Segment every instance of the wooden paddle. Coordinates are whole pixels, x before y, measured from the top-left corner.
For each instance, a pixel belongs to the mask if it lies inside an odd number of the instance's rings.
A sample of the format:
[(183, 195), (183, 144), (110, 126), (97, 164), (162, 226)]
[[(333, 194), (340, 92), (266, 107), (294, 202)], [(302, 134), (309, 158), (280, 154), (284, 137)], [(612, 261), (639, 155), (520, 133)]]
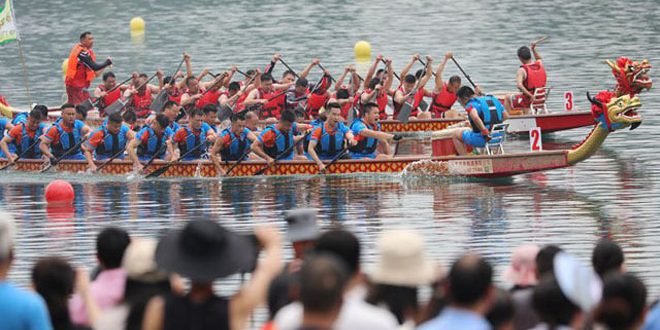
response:
[(165, 142), (157, 151), (144, 165), (142, 171), (144, 173), (146, 173), (147, 168), (153, 163), (158, 156), (159, 155), (164, 152), (167, 146), (167, 145)]
[(110, 157), (109, 159), (99, 166), (97, 168), (95, 172), (99, 173), (101, 169), (102, 169), (109, 164), (115, 159), (123, 154), (126, 149), (125, 147), (123, 148), (115, 154)]
[(38, 172), (43, 173), (47, 171), (51, 168), (56, 165), (63, 159), (74, 151), (74, 150), (79, 149), (82, 144), (86, 141), (87, 141), (87, 137), (81, 139), (78, 143), (71, 148), (70, 148), (65, 152), (58, 158), (54, 159), (55, 160), (51, 159), (49, 165), (45, 168)]
[(191, 149), (182, 155), (177, 159), (156, 170), (153, 172), (145, 176), (145, 178), (150, 178), (157, 177), (163, 174), (171, 167), (177, 163), (181, 161), (187, 156), (198, 150), (201, 147), (206, 145), (206, 143), (200, 143), (200, 144)]
[[(399, 75), (394, 71), (392, 71), (395, 78), (396, 76), (397, 80), (401, 81), (401, 79)], [(381, 62), (384, 64), (386, 64), (385, 59), (381, 59)]]
[[(281, 160), (283, 158), (288, 154), (293, 151), (293, 149), (297, 144), (297, 143), (293, 143), (293, 144), (283, 151), (282, 153), (278, 154), (274, 161), (272, 165), (276, 165), (277, 161)], [(267, 164), (266, 166), (254, 173), (254, 175), (260, 175), (262, 174), (271, 167), (271, 164)], [(302, 139), (301, 139), (297, 142), (300, 143), (300, 142), (305, 140), (312, 132), (312, 130), (311, 130), (305, 134)]]
[(279, 60), (287, 69), (293, 73), (296, 78), (300, 78), (298, 74), (283, 60), (280, 58)]
[[(90, 97), (87, 100), (80, 104), (78, 106), (85, 110), (85, 112), (87, 112), (95, 107), (98, 107), (99, 103), (101, 102), (103, 98), (99, 97), (96, 101), (92, 102)], [(134, 78), (133, 77), (129, 77), (129, 78), (123, 81), (112, 88), (106, 92), (108, 94), (114, 91), (118, 88), (123, 85), (130, 80)]]
[[(126, 105), (131, 101), (134, 94), (132, 94), (124, 101), (118, 100), (111, 105), (106, 108), (105, 111), (106, 114), (109, 115), (119, 112), (121, 112)], [(135, 89), (138, 90), (143, 87), (147, 85), (157, 74), (154, 74), (146, 81)]]
[(463, 69), (453, 56), (451, 58), (452, 60), (458, 68), (474, 88), (476, 88), (476, 84), (472, 81), (470, 77)]
[[(150, 106), (150, 110), (155, 111), (153, 112), (159, 113), (163, 110), (165, 103), (169, 100), (169, 96), (167, 91), (163, 86), (163, 88), (156, 97)], [(175, 78), (177, 73), (180, 69), (185, 61), (185, 57), (181, 61), (176, 69), (171, 76), (169, 84), (171, 86), (175, 84)]]
[(37, 137), (35, 142), (28, 147), (27, 149), (17, 156), (17, 157), (14, 161), (14, 162), (9, 163), (1, 168), (0, 167), (0, 171), (4, 170), (14, 165), (16, 165), (17, 161), (19, 160), (23, 157), (40, 142), (40, 141), (39, 137)]
[(422, 79), (418, 79), (415, 87), (406, 97), (397, 117), (397, 121), (398, 120), (406, 125), (408, 123), (410, 114), (411, 114), (415, 96), (420, 88), (420, 83)]
[(245, 160), (250, 153), (251, 152), (251, 148), (247, 147), (245, 151), (233, 165), (226, 171), (225, 175), (229, 175), (237, 166)]
[(218, 114), (218, 118), (221, 122), (231, 117), (231, 116), (234, 112), (234, 108), (238, 101), (240, 97), (240, 96), (237, 95), (240, 94), (244, 93), (251, 83), (255, 80), (257, 75), (255, 73), (248, 81), (239, 92), (235, 95), (237, 99), (233, 100), (231, 105), (227, 105), (227, 104), (220, 106), (220, 110)]
[[(321, 63), (319, 63), (318, 66), (320, 69), (324, 71), (324, 77), (325, 75), (325, 71), (327, 71)], [(335, 82), (336, 81), (332, 76), (328, 74), (329, 77), (332, 82)]]

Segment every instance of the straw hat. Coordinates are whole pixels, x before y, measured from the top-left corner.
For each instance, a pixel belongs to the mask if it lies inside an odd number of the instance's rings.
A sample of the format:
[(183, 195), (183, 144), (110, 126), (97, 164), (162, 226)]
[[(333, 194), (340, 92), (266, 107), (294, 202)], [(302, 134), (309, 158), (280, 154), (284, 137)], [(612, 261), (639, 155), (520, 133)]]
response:
[(198, 282), (210, 282), (216, 279), (243, 271), (249, 271), (256, 261), (256, 246), (246, 237), (240, 236), (225, 229), (215, 222), (210, 220), (192, 220), (181, 230), (171, 231), (160, 240), (156, 252), (156, 261), (159, 267), (166, 271), (176, 273)]
[(390, 230), (382, 233), (377, 243), (379, 255), (375, 268), (371, 275), (371, 280), (378, 284), (382, 284), (413, 287), (430, 283), (433, 279), (434, 271), (434, 267), (426, 258), (424, 252), (424, 241), (422, 236), (414, 231), (406, 230)]
[(163, 281), (168, 279), (167, 273), (159, 270), (155, 261), (155, 254), (158, 242), (155, 239), (139, 238), (137, 239), (133, 239), (125, 251), (122, 261), (122, 267), (126, 272), (129, 279), (142, 282), (153, 283)]

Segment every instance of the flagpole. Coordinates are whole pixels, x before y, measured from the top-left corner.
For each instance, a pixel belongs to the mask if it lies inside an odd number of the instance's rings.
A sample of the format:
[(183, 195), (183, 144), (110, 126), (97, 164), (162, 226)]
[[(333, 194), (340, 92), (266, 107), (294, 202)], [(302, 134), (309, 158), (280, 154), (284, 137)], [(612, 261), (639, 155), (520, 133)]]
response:
[(29, 84), (28, 75), (28, 71), (25, 60), (22, 45), (21, 39), (17, 38), (19, 53), (19, 55), (21, 62), (25, 87), (29, 103), (29, 105), (30, 109), (33, 103), (33, 102), (30, 91)]

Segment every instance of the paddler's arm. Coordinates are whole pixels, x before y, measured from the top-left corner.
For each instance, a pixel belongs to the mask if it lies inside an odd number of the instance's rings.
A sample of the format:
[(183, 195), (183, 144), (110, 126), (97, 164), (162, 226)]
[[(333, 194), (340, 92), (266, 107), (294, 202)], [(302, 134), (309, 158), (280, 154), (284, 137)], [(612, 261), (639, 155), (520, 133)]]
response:
[(165, 161), (169, 162), (173, 160), (174, 150), (174, 144), (172, 141), (172, 139), (167, 139), (166, 141), (166, 145), (167, 153), (164, 159)]
[(200, 84), (201, 87), (201, 82), (203, 78), (207, 76), (209, 74), (209, 70), (208, 68), (204, 68), (196, 78), (196, 79)]
[(4, 104), (0, 103), (0, 113), (4, 116), (8, 118), (13, 118), (15, 109), (9, 106), (5, 106)]
[(444, 82), (442, 78), (442, 75), (444, 71), (447, 61), (453, 57), (453, 53), (448, 51), (445, 55), (443, 60), (438, 67), (436, 72), (435, 83), (435, 92), (438, 93), (442, 91), (443, 86)]
[(342, 85), (348, 72), (350, 72), (350, 66), (347, 66), (345, 69), (336, 81), (335, 86), (335, 91), (339, 91), (341, 89), (341, 85)]
[(542, 56), (540, 54), (537, 50), (537, 44), (536, 42), (532, 42), (531, 45), (531, 49), (533, 53), (534, 57), (536, 61), (540, 61), (542, 60)]
[(429, 56), (426, 56), (427, 64), (426, 62), (425, 73), (421, 78), (418, 85), (418, 88), (424, 88), (424, 87), (428, 82), (432, 76), (433, 71), (432, 70), (432, 66), (433, 58)]
[(376, 71), (376, 69), (383, 58), (382, 54), (378, 54), (373, 63), (370, 67), (365, 77), (364, 84), (364, 89), (367, 89)]
[(137, 155), (136, 149), (142, 141), (138, 139), (134, 139), (130, 141), (129, 141), (126, 148), (128, 155), (128, 157), (132, 162), (136, 170), (142, 170), (143, 166), (142, 165), (139, 161), (139, 159)]
[(325, 166), (318, 156), (315, 149), (317, 145), (317, 140), (315, 139), (311, 139), (308, 145), (308, 149), (307, 151), (313, 160), (317, 165), (319, 169), (319, 173), (323, 173), (325, 169)]
[(184, 52), (184, 60), (186, 68), (186, 79), (183, 80), (185, 80), (191, 77), (194, 77), (194, 74), (192, 69), (191, 60), (191, 56), (188, 54)]
[[(157, 93), (160, 92), (164, 85), (163, 78), (164, 80), (164, 74), (162, 70), (160, 69), (159, 68), (156, 72), (156, 76), (158, 80), (159, 83), (155, 90), (157, 90), (156, 94)], [(153, 89), (152, 90), (153, 92)]]
[(350, 130), (345, 133), (344, 137), (347, 143), (351, 146), (356, 146), (357, 144), (357, 140), (356, 142), (355, 137), (351, 131)]
[(279, 84), (273, 84), (273, 89), (280, 91), (289, 89), (289, 88), (295, 84), (295, 82), (289, 82), (291, 83)]
[(220, 152), (223, 148), (224, 142), (222, 138), (217, 138), (219, 139), (216, 139), (211, 149), (210, 150), (210, 156), (211, 160), (215, 167), (217, 174), (222, 175), (222, 176), (226, 175), (226, 171), (221, 167), (220, 163), (222, 162), (222, 158), (221, 157)]
[(84, 137), (88, 136), (90, 134), (92, 130), (91, 129), (88, 125), (84, 125), (81, 130), (81, 135)]
[(358, 74), (354, 65), (349, 65), (352, 78), (351, 86), (349, 92), (350, 92), (350, 96), (352, 96), (359, 91), (360, 87), (360, 79), (359, 74)]
[(469, 112), (469, 116), (480, 131), (483, 136), (488, 136), (490, 132), (489, 131), (485, 126), (479, 117), (479, 116), (476, 110), (474, 109), (473, 109)]
[(402, 91), (401, 91), (397, 89), (394, 93), (393, 97), (392, 98), (394, 103), (400, 104), (404, 103), (406, 98)]
[(387, 80), (383, 86), (385, 90), (385, 91), (389, 91), (391, 89), (393, 82), (394, 75), (394, 71), (392, 65), (392, 60), (388, 58), (389, 59), (385, 59), (386, 67), (388, 76)]
[(86, 66), (92, 70), (98, 73), (98, 71), (102, 71), (104, 69), (108, 66), (112, 64), (112, 60), (109, 56), (104, 62), (95, 62), (91, 57), (86, 51), (81, 51), (78, 56), (78, 60), (80, 61)]
[(389, 141), (393, 140), (394, 136), (393, 134), (386, 133), (381, 131), (377, 131), (365, 128), (360, 131), (359, 134), (363, 136), (377, 139), (380, 141), (388, 142), (389, 144)]
[(13, 141), (13, 138), (9, 136), (4, 136), (0, 141), (0, 149), (6, 156), (10, 163), (13, 163), (17, 156), (9, 151), (8, 144), (9, 142)]
[(264, 152), (262, 142), (258, 139), (257, 138), (253, 144), (252, 142), (251, 149), (252, 151), (265, 160), (270, 164), (274, 163), (274, 159), (269, 156)]
[(264, 71), (264, 73), (272, 74), (272, 72), (276, 64), (280, 59), (281, 58), (281, 54), (279, 53), (275, 53), (272, 58), (270, 63), (267, 66)]
[(306, 78), (312, 68), (320, 63), (320, 60), (316, 58), (312, 60), (312, 61), (299, 75), (300, 78)]
[(103, 97), (107, 95), (107, 92), (103, 91), (98, 87), (96, 87), (93, 92), (93, 95), (98, 98)]
[(83, 151), (84, 157), (86, 158), (88, 165), (88, 169), (93, 172), (96, 171), (96, 164), (94, 163), (93, 154), (93, 149), (90, 150), (91, 146), (88, 146), (87, 143), (83, 143), (83, 144), (81, 148)]
[(257, 98), (258, 89), (255, 89), (251, 91), (243, 102), (245, 106), (247, 106), (261, 103), (263, 104), (262, 100)]
[[(51, 126), (48, 132), (40, 137), (41, 141), (41, 143), (39, 143), (39, 147), (42, 154), (43, 155), (50, 159), (54, 158), (53, 154), (51, 152), (51, 139), (48, 134), (52, 135), (57, 134), (57, 129), (55, 126)], [(51, 133), (54, 129), (54, 133)]]
[(408, 74), (412, 67), (414, 63), (420, 59), (420, 54), (417, 53), (413, 55), (411, 60), (404, 68), (401, 72), (400, 75), (401, 79), (404, 79)]
[(520, 91), (531, 99), (533, 98), (533, 95), (530, 91), (525, 88), (524, 83), (525, 75), (525, 71), (523, 68), (519, 68), (516, 77), (517, 87)]

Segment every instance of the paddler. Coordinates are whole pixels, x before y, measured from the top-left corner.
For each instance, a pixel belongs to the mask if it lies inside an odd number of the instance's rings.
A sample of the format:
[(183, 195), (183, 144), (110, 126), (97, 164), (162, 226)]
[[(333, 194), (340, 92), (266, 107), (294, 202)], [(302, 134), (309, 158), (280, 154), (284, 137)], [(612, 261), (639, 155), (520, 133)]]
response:
[(90, 95), (86, 90), (90, 85), (96, 76), (100, 75), (104, 69), (112, 64), (112, 60), (109, 56), (104, 62), (100, 63), (96, 62), (96, 55), (92, 49), (94, 42), (94, 38), (91, 32), (87, 31), (80, 35), (80, 42), (75, 45), (71, 50), (68, 59), (68, 63), (65, 80), (68, 103), (75, 105), (79, 104), (89, 99)]
[(173, 143), (179, 150), (179, 155), (182, 156), (194, 148), (196, 150), (182, 158), (184, 161), (197, 160), (201, 158), (207, 152), (207, 141), (211, 142), (215, 141), (215, 134), (211, 128), (202, 126), (204, 115), (203, 111), (198, 109), (193, 109), (190, 113), (188, 126), (183, 126), (177, 130), (172, 138)]
[[(368, 103), (375, 102), (379, 107), (379, 119), (387, 119), (388, 116), (386, 112), (388, 101), (388, 95), (390, 92), (393, 80), (393, 72), (391, 59), (384, 59), (382, 55), (378, 55), (369, 70), (365, 78), (364, 85), (364, 91), (356, 96), (354, 104), (359, 111), (362, 111), (362, 106)], [(386, 72), (379, 78), (373, 76), (379, 63), (384, 61), (386, 65)]]
[(403, 79), (402, 83), (393, 94), (393, 101), (394, 109), (393, 118), (397, 118), (405, 102), (408, 100), (411, 104), (412, 109), (409, 116), (411, 118), (417, 118), (420, 114), (419, 105), (423, 98), (425, 92), (424, 87), (432, 75), (432, 65), (433, 59), (429, 56), (425, 57), (427, 61), (425, 73), (419, 78), (412, 74), (408, 74), (414, 63), (420, 59), (420, 54), (415, 54), (410, 61), (404, 68), (401, 73)]
[(208, 104), (201, 109), (204, 115), (202, 125), (206, 127), (206, 129), (211, 129), (213, 132), (217, 134), (217, 127), (216, 125), (218, 109), (216, 105), (210, 104)]
[[(206, 103), (201, 105), (202, 106), (206, 104), (216, 104), (220, 94), (219, 90), (226, 75), (220, 75), (210, 81), (206, 82), (200, 82), (195, 76), (186, 78), (187, 91), (182, 96), (180, 105), (181, 105), (187, 113), (194, 108), (196, 108), (197, 104)], [(212, 90), (205, 94), (204, 93), (209, 87), (213, 87)], [(206, 98), (207, 95), (210, 95), (208, 99), (202, 101), (202, 98)], [(213, 101), (213, 97), (215, 97), (215, 101)], [(209, 71), (206, 68), (205, 71)], [(205, 102), (198, 102), (203, 101)]]
[[(220, 166), (220, 162), (237, 161), (244, 155), (246, 151), (251, 149), (251, 144), (257, 141), (257, 136), (245, 126), (246, 122), (245, 117), (242, 113), (238, 113), (231, 116), (231, 126), (222, 131), (211, 149), (210, 154), (211, 159), (216, 168), (216, 172), (220, 175), (226, 175), (225, 170)], [(265, 158), (267, 156), (262, 153), (261, 156)], [(255, 153), (259, 152), (257, 149)], [(245, 158), (250, 159), (249, 156)]]
[(255, 133), (259, 131), (259, 119), (257, 115), (254, 111), (246, 111), (245, 114), (246, 122), (246, 126), (250, 131), (255, 132)]
[(127, 150), (129, 158), (133, 163), (134, 167), (138, 172), (144, 168), (140, 161), (148, 161), (153, 158), (161, 160), (169, 161), (173, 154), (173, 150), (171, 138), (173, 134), (171, 129), (168, 128), (170, 121), (164, 114), (158, 114), (151, 123), (142, 128), (137, 134), (135, 138), (128, 143)]
[(245, 106), (248, 107), (254, 105), (260, 105), (260, 117), (264, 119), (273, 118), (279, 118), (282, 109), (282, 105), (279, 101), (277, 95), (280, 91), (288, 89), (293, 83), (279, 84), (274, 84), (272, 76), (269, 74), (264, 74), (257, 78), (260, 82), (260, 86), (250, 92), (244, 102)]
[[(520, 61), (521, 65), (516, 74), (516, 84), (521, 93), (509, 95), (505, 98), (505, 106), (508, 112), (513, 109), (522, 108), (524, 115), (529, 113), (535, 90), (546, 86), (547, 78), (545, 69), (542, 62), (542, 58), (537, 49), (537, 42), (531, 42), (531, 49), (524, 45), (518, 49), (517, 54)], [(532, 59), (532, 52), (534, 57), (534, 62)]]
[[(319, 168), (319, 172), (322, 173), (325, 171), (325, 165), (321, 160), (330, 160), (336, 157), (344, 148), (344, 141), (351, 147), (357, 146), (357, 142), (352, 132), (347, 126), (343, 124), (341, 114), (341, 106), (336, 103), (328, 103), (326, 110), (327, 119), (324, 124), (314, 129), (311, 136), (307, 150), (310, 159), (316, 162)], [(349, 159), (351, 155), (347, 155)]]
[(83, 160), (85, 159), (81, 152), (79, 142), (92, 131), (90, 127), (80, 120), (76, 120), (76, 110), (73, 104), (68, 103), (61, 106), (61, 120), (52, 125), (48, 130), (41, 138), (40, 149), (41, 153), (53, 162), (57, 158), (61, 157), (65, 153), (74, 147), (75, 149), (63, 158), (66, 160)]
[[(28, 113), (26, 112), (15, 113), (11, 121), (11, 124), (15, 126), (21, 123), (25, 123), (27, 121), (28, 117)], [(44, 105), (42, 105), (38, 104), (33, 107), (33, 110), (38, 110), (42, 113), (41, 120), (43, 122), (48, 122), (48, 108)]]
[(439, 65), (436, 72), (435, 81), (435, 87), (432, 92), (427, 90), (424, 95), (432, 99), (429, 111), (434, 118), (456, 117), (458, 115), (449, 111), (457, 99), (456, 93), (461, 86), (461, 79), (458, 75), (451, 76), (447, 82), (443, 81), (442, 77), (446, 64), (453, 56), (453, 52), (447, 52), (444, 57), (443, 61)]
[[(226, 94), (226, 92), (220, 89), (226, 84), (224, 83), (229, 84), (227, 80), (231, 79), (231, 75), (229, 72), (225, 72), (215, 77), (211, 82), (210, 80), (210, 85), (205, 85), (204, 89), (206, 92), (202, 92), (203, 94), (194, 104), (197, 109), (204, 109), (205, 106), (209, 105), (218, 106), (220, 97)], [(199, 77), (197, 81), (200, 81)]]
[(362, 117), (354, 120), (350, 128), (358, 144), (350, 148), (351, 154), (351, 158), (356, 159), (368, 158), (373, 159), (382, 159), (391, 158), (390, 143), (399, 137), (382, 131), (379, 121), (379, 106), (375, 103), (367, 103), (363, 108)]
[[(13, 127), (3, 134), (4, 137), (0, 140), (0, 149), (10, 163), (14, 162), (18, 155), (23, 155), (22, 159), (37, 159), (41, 158), (40, 149), (38, 145), (33, 146), (40, 138), (43, 132), (41, 123), (42, 119), (42, 114), (38, 109), (34, 109), (30, 112), (26, 121)], [(11, 152), (12, 150), (16, 153)]]
[[(153, 100), (153, 95), (157, 95), (161, 89), (157, 86), (146, 83), (149, 78), (145, 73), (138, 75), (138, 79), (134, 79), (130, 87), (126, 89), (125, 97), (131, 97), (130, 102), (127, 103), (126, 108), (130, 111), (134, 111), (139, 119), (148, 117), (151, 113), (150, 107)], [(156, 74), (159, 80), (162, 81), (162, 71), (158, 70)]]
[(129, 126), (124, 124), (121, 113), (114, 113), (109, 116), (106, 124), (100, 127), (92, 133), (90, 137), (82, 146), (83, 151), (88, 163), (88, 170), (95, 172), (97, 167), (93, 160), (105, 160), (112, 157), (117, 154), (122, 153), (116, 158), (124, 160), (124, 152), (128, 143), (135, 138), (135, 133), (131, 130)]
[[(105, 117), (105, 108), (120, 99), (122, 94), (128, 87), (127, 85), (123, 85), (113, 90), (116, 86), (116, 77), (112, 70), (104, 73), (102, 77), (103, 83), (98, 85), (93, 92), (94, 96), (100, 99), (97, 107), (99, 111), (99, 116)], [(109, 92), (111, 89), (113, 91)]]
[(462, 129), (457, 129), (453, 137), (453, 141), (456, 149), (459, 155), (463, 155), (467, 154), (466, 145), (479, 148), (483, 148), (487, 142), (491, 139), (490, 133), (493, 126), (502, 122), (508, 118), (508, 114), (504, 107), (498, 99), (491, 95), (477, 96), (473, 90), (467, 86), (462, 86), (457, 93), (458, 101), (466, 110), (471, 127)]
[(282, 160), (290, 160), (294, 159), (294, 148), (289, 148), (303, 139), (304, 135), (298, 135), (298, 124), (295, 123), (296, 119), (295, 114), (289, 111), (285, 111), (277, 123), (267, 127), (262, 131), (257, 140), (252, 145), (252, 150), (259, 155), (264, 155), (267, 162), (272, 165), (276, 157)]
[(325, 106), (332, 95), (329, 90), (332, 85), (332, 78), (328, 70), (324, 70), (323, 75), (319, 81), (310, 89), (307, 95), (307, 99), (303, 101), (305, 114), (308, 119), (315, 119), (318, 117), (320, 109)]

